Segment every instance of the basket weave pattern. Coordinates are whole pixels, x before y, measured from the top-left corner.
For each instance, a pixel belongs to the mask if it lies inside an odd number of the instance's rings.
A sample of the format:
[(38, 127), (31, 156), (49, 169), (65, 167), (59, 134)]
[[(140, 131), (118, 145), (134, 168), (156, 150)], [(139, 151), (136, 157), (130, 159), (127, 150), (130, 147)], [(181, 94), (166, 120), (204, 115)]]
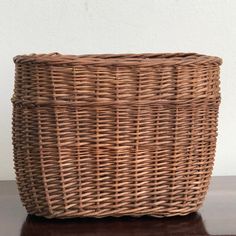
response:
[(43, 216), (61, 218), (87, 216), (97, 217), (130, 215), (134, 216), (151, 215), (159, 217), (163, 216), (184, 215), (197, 210), (201, 205), (207, 190), (213, 165), (216, 144), (218, 108), (220, 102), (219, 79), (219, 66), (221, 62), (220, 58), (194, 54), (140, 54), (66, 56), (55, 53), (14, 57), (16, 68), (14, 95), (12, 99), (13, 105), (13, 130), (14, 160), (18, 186), (22, 202), (29, 213)]

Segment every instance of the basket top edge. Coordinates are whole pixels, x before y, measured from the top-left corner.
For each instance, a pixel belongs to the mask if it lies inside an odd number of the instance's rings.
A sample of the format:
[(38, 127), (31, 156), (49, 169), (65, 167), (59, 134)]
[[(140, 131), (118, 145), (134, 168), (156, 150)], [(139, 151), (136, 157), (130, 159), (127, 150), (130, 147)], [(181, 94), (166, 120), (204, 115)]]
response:
[(130, 54), (98, 54), (76, 55), (65, 55), (55, 52), (57, 53), (42, 54), (16, 55), (13, 59), (16, 64), (20, 63), (35, 64), (61, 65), (87, 65), (110, 66), (114, 65), (119, 66), (135, 66), (133, 65), (148, 66), (161, 65), (174, 66), (176, 65), (181, 66), (181, 65), (185, 66), (210, 64), (221, 65), (222, 63), (222, 59), (218, 57), (214, 56), (210, 56), (196, 53), (182, 53), (184, 52), (176, 53), (152, 53)]

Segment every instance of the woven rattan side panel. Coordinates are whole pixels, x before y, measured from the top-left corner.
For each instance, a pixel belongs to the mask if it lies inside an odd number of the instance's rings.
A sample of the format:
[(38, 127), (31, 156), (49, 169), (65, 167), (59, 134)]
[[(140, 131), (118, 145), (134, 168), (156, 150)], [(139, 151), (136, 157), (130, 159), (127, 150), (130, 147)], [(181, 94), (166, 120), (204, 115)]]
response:
[(220, 95), (219, 90), (219, 65), (177, 66), (103, 66), (83, 65), (72, 66), (19, 63), (16, 67), (16, 77), (14, 97), (13, 126), (14, 161), (21, 198), (28, 212), (33, 214), (61, 218), (79, 216), (93, 216), (97, 217), (131, 215), (135, 216), (146, 215), (162, 216), (183, 215), (197, 210), (201, 205), (207, 190), (213, 165), (216, 141), (217, 118)]

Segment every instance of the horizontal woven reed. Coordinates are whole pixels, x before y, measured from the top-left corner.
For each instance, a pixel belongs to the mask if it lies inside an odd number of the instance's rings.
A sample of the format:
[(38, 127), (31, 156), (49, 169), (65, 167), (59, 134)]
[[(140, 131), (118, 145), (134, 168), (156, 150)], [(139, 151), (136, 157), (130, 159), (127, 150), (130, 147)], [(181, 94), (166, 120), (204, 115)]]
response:
[(54, 54), (33, 54), (14, 57), (16, 67), (14, 95), (12, 99), (13, 105), (13, 132), (14, 160), (18, 186), (22, 201), (28, 213), (51, 218), (120, 216), (127, 215), (135, 216), (150, 215), (158, 217), (178, 215), (184, 215), (198, 210), (202, 203), (207, 190), (213, 166), (216, 143), (218, 110), (220, 101), (219, 74), (220, 58), (190, 53), (98, 55), (89, 55), (78, 56)]

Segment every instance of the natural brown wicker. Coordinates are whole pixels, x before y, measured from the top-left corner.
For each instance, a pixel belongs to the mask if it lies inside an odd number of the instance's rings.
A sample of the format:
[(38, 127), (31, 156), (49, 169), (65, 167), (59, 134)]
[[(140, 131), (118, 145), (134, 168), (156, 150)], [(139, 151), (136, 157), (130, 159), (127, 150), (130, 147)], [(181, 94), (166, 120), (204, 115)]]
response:
[(60, 218), (89, 216), (96, 217), (129, 215), (133, 216), (150, 215), (159, 217), (164, 216), (183, 215), (199, 210), (207, 190), (213, 165), (215, 151), (218, 110), (220, 101), (219, 82), (219, 72), (220, 58), (191, 53), (102, 55), (66, 56), (55, 53), (38, 55), (34, 54), (15, 57), (16, 71), (13, 101), (13, 136), (15, 168), (20, 195), (23, 203), (29, 213), (43, 216)]

